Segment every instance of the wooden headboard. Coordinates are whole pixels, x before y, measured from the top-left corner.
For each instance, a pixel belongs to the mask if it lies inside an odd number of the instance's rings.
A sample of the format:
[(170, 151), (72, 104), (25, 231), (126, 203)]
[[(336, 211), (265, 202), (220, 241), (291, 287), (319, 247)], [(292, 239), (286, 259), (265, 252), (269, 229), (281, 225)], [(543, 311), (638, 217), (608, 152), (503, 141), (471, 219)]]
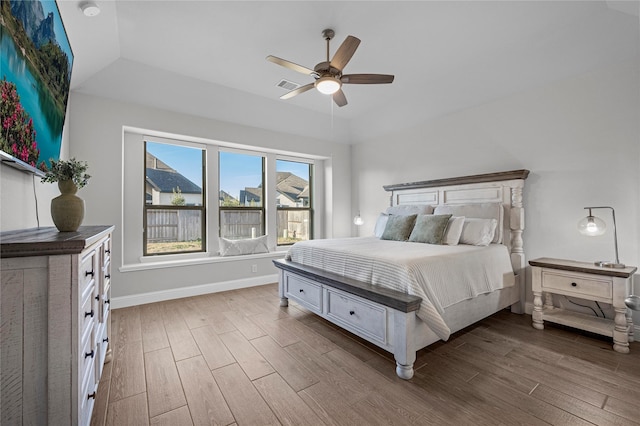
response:
[(467, 176), (391, 185), (385, 185), (384, 190), (391, 192), (391, 206), (406, 204), (420, 204), (433, 206), (487, 203), (501, 203), (503, 207), (503, 244), (507, 246), (510, 252), (512, 266), (520, 285), (521, 293), (521, 300), (525, 301), (524, 294), (525, 289), (524, 280), (525, 257), (522, 234), (524, 229), (524, 217), (523, 194), (524, 182), (529, 173), (528, 169)]

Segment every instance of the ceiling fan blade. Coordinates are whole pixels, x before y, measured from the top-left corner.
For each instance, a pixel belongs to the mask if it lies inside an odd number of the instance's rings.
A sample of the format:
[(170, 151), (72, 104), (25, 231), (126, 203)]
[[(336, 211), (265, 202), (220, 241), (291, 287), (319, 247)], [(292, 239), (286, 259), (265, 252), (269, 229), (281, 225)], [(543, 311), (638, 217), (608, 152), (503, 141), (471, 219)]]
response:
[(270, 55), (265, 59), (276, 64), (307, 75), (313, 75), (317, 73), (315, 71), (308, 68), (286, 60)]
[(349, 35), (338, 49), (330, 63), (331, 66), (341, 71), (345, 67), (352, 57), (359, 45), (361, 41), (357, 38), (353, 36)]
[(392, 83), (394, 79), (394, 75), (374, 74), (351, 74), (347, 75), (343, 75), (341, 78), (342, 83), (349, 84), (379, 84)]
[(332, 97), (335, 103), (340, 107), (347, 105), (347, 101), (346, 97), (341, 89), (340, 89), (332, 95)]
[(308, 84), (300, 87), (285, 94), (280, 97), (280, 99), (289, 99), (295, 96), (314, 88), (315, 84), (316, 83), (310, 83)]

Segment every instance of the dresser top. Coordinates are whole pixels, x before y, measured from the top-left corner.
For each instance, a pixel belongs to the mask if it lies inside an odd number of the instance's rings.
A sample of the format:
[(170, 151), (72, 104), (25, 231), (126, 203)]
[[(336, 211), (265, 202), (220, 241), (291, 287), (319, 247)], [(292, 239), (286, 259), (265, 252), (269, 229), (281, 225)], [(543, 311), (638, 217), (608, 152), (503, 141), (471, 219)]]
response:
[(70, 254), (78, 254), (108, 233), (114, 230), (114, 226), (108, 225), (99, 225), (97, 226), (81, 226), (76, 232), (60, 232), (54, 227), (44, 227), (10, 231), (0, 233), (0, 257), (5, 258), (34, 256)]
[(616, 277), (628, 278), (629, 276), (633, 275), (637, 268), (633, 266), (628, 266), (624, 268), (619, 268), (603, 267), (595, 265), (593, 262), (582, 262), (570, 260), (550, 258), (539, 258), (534, 260), (530, 260), (529, 265), (534, 266), (577, 272)]

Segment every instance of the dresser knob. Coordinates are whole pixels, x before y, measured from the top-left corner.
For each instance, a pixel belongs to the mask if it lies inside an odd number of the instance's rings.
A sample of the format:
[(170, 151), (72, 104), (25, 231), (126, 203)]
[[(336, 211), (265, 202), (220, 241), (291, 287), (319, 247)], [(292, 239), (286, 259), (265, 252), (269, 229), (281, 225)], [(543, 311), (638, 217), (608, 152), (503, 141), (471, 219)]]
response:
[(95, 399), (96, 397), (96, 393), (95, 391), (91, 394), (89, 394), (87, 399)]
[(99, 301), (100, 297), (100, 295), (96, 295), (98, 296), (95, 296), (95, 300), (98, 301)]
[(299, 292), (302, 293), (304, 292), (304, 289), (299, 289)]
[(109, 254), (112, 252), (110, 251), (112, 250), (108, 249), (104, 251), (106, 252), (105, 253)]
[(93, 317), (94, 315), (94, 311), (92, 310), (89, 312), (85, 312), (84, 317), (85, 315), (85, 319), (88, 316)]
[(105, 338), (101, 341), (104, 343), (109, 341), (109, 340), (108, 336), (107, 338)]
[(87, 276), (91, 275), (93, 278), (94, 274), (94, 271), (93, 270), (91, 271), (87, 271), (85, 272), (85, 276)]
[(110, 299), (105, 299), (104, 302), (106, 304), (110, 304)]
[(577, 283), (573, 282), (571, 284), (572, 287), (577, 287)]
[(349, 312), (350, 315), (354, 315), (355, 313), (356, 312), (352, 310), (350, 311)]
[(87, 353), (85, 353), (85, 358), (91, 357), (92, 359), (94, 356), (94, 351), (92, 350), (91, 352)]
[(105, 277), (106, 279), (110, 279), (110, 274), (106, 274)]

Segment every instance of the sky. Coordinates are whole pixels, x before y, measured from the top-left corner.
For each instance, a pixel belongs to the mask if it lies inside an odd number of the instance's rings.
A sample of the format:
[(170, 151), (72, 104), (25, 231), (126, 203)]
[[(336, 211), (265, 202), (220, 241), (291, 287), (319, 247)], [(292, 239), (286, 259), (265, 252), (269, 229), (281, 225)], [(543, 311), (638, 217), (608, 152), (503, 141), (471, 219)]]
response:
[[(220, 173), (221, 189), (239, 199), (240, 190), (246, 187), (257, 187), (261, 182), (261, 157), (257, 156), (220, 151)], [(147, 142), (147, 150), (151, 153), (197, 185), (202, 187), (201, 164), (202, 150), (197, 148), (152, 142)], [(276, 170), (280, 172), (290, 172), (308, 181), (309, 177), (309, 164), (278, 160), (276, 164)]]

